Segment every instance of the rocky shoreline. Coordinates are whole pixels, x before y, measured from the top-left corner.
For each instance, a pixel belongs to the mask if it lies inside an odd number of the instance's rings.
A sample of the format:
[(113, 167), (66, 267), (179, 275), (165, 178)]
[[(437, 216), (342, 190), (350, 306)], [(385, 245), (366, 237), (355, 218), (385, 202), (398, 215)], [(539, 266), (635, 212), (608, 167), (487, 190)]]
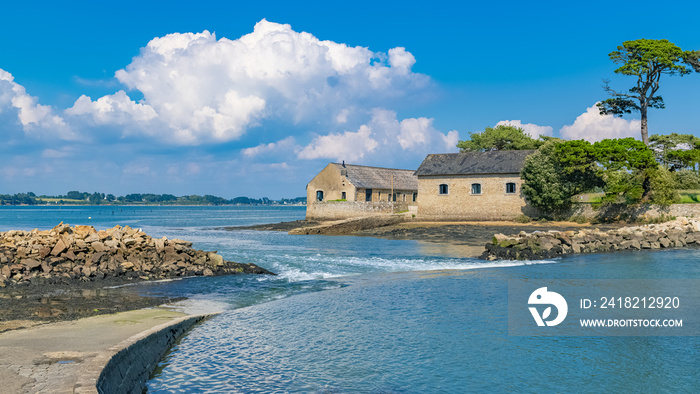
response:
[(50, 230), (10, 231), (0, 233), (0, 287), (30, 285), (59, 284), (98, 281), (105, 279), (131, 281), (163, 279), (194, 276), (213, 276), (248, 273), (259, 274), (274, 274), (254, 264), (245, 264), (227, 261), (218, 253), (192, 249), (192, 242), (176, 239), (152, 238), (139, 229), (117, 226), (110, 229), (97, 231), (93, 226), (71, 226), (62, 223)]
[(516, 235), (495, 234), (491, 242), (486, 244), (484, 253), (478, 258), (488, 260), (533, 260), (554, 258), (570, 254), (587, 253), (595, 253), (631, 250), (653, 250), (694, 245), (700, 246), (700, 221), (680, 217), (675, 220), (666, 223), (620, 228), (607, 231), (603, 231), (596, 229), (584, 229), (577, 231), (537, 231), (529, 233), (522, 231)]

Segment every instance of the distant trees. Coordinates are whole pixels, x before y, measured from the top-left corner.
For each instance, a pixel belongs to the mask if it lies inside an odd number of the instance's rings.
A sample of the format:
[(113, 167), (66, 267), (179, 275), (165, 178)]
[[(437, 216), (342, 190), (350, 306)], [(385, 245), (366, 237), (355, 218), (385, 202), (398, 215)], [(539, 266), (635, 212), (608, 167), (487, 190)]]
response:
[(500, 125), (493, 128), (487, 127), (483, 132), (475, 133), (470, 133), (470, 139), (458, 142), (457, 146), (462, 152), (473, 151), (513, 150), (523, 150), (536, 149), (542, 145), (543, 141), (534, 139), (521, 128), (510, 125)]
[(107, 203), (128, 204), (156, 204), (179, 205), (234, 205), (238, 204), (245, 205), (280, 205), (306, 203), (306, 197), (299, 197), (291, 199), (272, 200), (266, 197), (255, 199), (247, 197), (237, 197), (231, 200), (208, 194), (203, 196), (197, 195), (188, 195), (179, 197), (169, 194), (134, 193), (116, 197), (112, 194), (106, 194), (98, 192), (91, 193), (75, 191), (70, 191), (65, 195), (49, 196), (43, 195), (38, 197), (32, 192), (11, 195), (7, 194), (0, 194), (0, 205), (33, 205), (47, 202), (52, 203), (86, 205), (99, 205)]
[(249, 205), (252, 204), (258, 204), (262, 203), (262, 200), (252, 199), (248, 197), (241, 196), (239, 197), (233, 198), (230, 203), (237, 204)]
[(601, 114), (612, 114), (621, 116), (626, 113), (641, 112), (641, 136), (644, 143), (649, 146), (647, 115), (648, 108), (665, 108), (662, 96), (658, 95), (660, 78), (662, 74), (673, 75), (685, 75), (695, 71), (700, 72), (700, 51), (684, 51), (674, 44), (666, 40), (639, 39), (632, 41), (626, 41), (614, 51), (609, 54), (610, 59), (615, 63), (621, 65), (614, 72), (618, 74), (636, 77), (636, 84), (625, 92), (618, 92), (609, 87), (609, 81), (605, 81), (604, 90), (612, 97), (601, 102), (598, 106)]
[(35, 193), (30, 192), (28, 193), (18, 193), (13, 195), (5, 194), (0, 194), (0, 205), (35, 205), (37, 202)]
[(87, 198), (89, 202), (95, 205), (100, 205), (105, 198), (105, 197), (104, 193), (95, 192)]
[(89, 195), (89, 193), (85, 193), (77, 191), (70, 191), (66, 194), (65, 198), (67, 199), (78, 200), (86, 200)]

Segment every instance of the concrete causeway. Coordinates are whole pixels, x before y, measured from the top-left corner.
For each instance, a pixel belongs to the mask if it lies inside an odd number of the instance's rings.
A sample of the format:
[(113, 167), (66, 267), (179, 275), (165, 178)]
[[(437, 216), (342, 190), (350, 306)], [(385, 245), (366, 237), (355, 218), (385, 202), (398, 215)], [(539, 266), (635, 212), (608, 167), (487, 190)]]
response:
[[(71, 321), (53, 323), (24, 329), (5, 332), (0, 335), (0, 392), (17, 393), (95, 393), (98, 378), (112, 358), (118, 355), (109, 367), (119, 370), (119, 359), (141, 358), (145, 351), (161, 355), (166, 349), (143, 349), (144, 346), (169, 346), (175, 338), (208, 315), (193, 316), (163, 308), (149, 308), (108, 315), (97, 316)], [(151, 364), (155, 361), (142, 361), (142, 365)]]

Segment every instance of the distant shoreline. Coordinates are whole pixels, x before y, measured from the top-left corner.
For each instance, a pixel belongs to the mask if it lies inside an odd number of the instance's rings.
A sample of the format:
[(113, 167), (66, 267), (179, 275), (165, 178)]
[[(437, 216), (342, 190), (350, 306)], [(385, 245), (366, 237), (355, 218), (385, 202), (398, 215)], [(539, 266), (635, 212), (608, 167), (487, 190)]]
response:
[(44, 207), (48, 206), (53, 207), (64, 207), (89, 206), (93, 207), (100, 206), (109, 206), (113, 207), (126, 206), (132, 207), (133, 206), (166, 206), (171, 207), (175, 206), (192, 207), (219, 206), (218, 207), (250, 206), (279, 207), (295, 207), (306, 206), (306, 204), (186, 204), (148, 203), (121, 203), (117, 204), (105, 203), (100, 204), (80, 203), (65, 203), (61, 204), (55, 203), (46, 203), (44, 204), (0, 204), (0, 207), (30, 207), (34, 206), (39, 207)]

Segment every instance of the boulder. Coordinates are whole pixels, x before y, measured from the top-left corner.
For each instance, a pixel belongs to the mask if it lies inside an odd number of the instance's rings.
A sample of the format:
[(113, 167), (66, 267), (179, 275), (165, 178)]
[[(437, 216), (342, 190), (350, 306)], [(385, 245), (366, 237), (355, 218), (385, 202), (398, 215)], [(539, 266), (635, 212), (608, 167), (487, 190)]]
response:
[(23, 259), (21, 263), (29, 270), (41, 266), (41, 262), (37, 260), (33, 259)]
[(80, 239), (84, 239), (92, 234), (96, 234), (97, 232), (94, 227), (90, 226), (80, 225), (76, 225), (73, 232), (75, 237)]
[(223, 257), (215, 253), (210, 253), (209, 252), (208, 257), (211, 262), (211, 265), (215, 267), (219, 267), (224, 265), (224, 261)]
[(89, 245), (97, 252), (102, 252), (107, 250), (107, 248), (104, 243), (97, 241), (95, 242), (93, 242)]
[(50, 253), (54, 256), (58, 256), (62, 253), (67, 250), (67, 247), (62, 240), (58, 240), (58, 241), (53, 248)]

